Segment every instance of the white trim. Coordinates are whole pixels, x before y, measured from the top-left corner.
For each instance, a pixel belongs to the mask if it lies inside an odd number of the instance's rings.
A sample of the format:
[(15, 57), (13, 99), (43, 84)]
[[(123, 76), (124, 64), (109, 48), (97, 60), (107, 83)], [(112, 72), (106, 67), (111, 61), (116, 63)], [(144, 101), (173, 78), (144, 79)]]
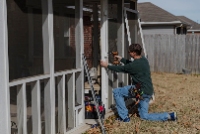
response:
[(45, 106), (44, 104), (45, 118), (45, 133), (48, 134), (54, 134), (55, 132), (55, 87), (54, 68), (54, 44), (53, 27), (54, 29), (53, 22), (53, 9), (52, 0), (42, 0), (42, 26), (43, 44), (43, 55), (44, 73), (46, 74), (50, 74), (50, 79), (47, 80), (44, 88), (44, 100)]
[(17, 88), (18, 93), (17, 96), (17, 113), (18, 131), (19, 134), (27, 134), (27, 110), (26, 105), (27, 107), (26, 98), (26, 85), (24, 82), (22, 85), (18, 85)]
[(145, 25), (149, 24), (153, 25), (160, 24), (181, 24), (183, 22), (177, 21), (174, 21), (170, 22), (141, 22), (141, 25)]
[(81, 72), (83, 70), (80, 68), (76, 69), (68, 70), (57, 72), (54, 74), (55, 77), (64, 75), (69, 74)]
[(9, 85), (10, 87), (19, 85), (25, 83), (29, 83), (34, 82), (38, 80), (40, 80), (49, 79), (50, 77), (50, 75), (38, 75), (40, 76), (36, 76), (28, 78), (20, 79), (10, 82)]
[(9, 70), (8, 59), (8, 46), (7, 21), (7, 9), (6, 0), (0, 0), (0, 39), (0, 62), (1, 60), (0, 69), (0, 75), (1, 73), (0, 82), (0, 99), (1, 97), (0, 106), (0, 121), (1, 119), (0, 132), (2, 133), (9, 134), (11, 133), (10, 120), (10, 99), (9, 80), (9, 73), (8, 68)]
[[(101, 5), (101, 27), (100, 31), (101, 45), (100, 43), (101, 49), (101, 60), (108, 60), (108, 0), (102, 0), (100, 1)], [(104, 105), (105, 103), (105, 107), (106, 109), (110, 108), (108, 106), (108, 74), (106, 69), (102, 67), (101, 68), (101, 78), (102, 84), (101, 82), (102, 87), (101, 88), (102, 92), (101, 93), (101, 98)]]
[(187, 30), (187, 32), (200, 32), (200, 30)]
[(66, 105), (65, 90), (66, 88), (65, 87), (66, 83), (65, 85), (65, 75), (63, 75), (57, 78), (58, 82), (57, 86), (58, 98), (58, 133), (65, 133), (66, 131)]
[(32, 98), (32, 128), (33, 134), (41, 134), (41, 101), (40, 97), (41, 99), (41, 93), (40, 82), (38, 79), (37, 82), (33, 83), (32, 86), (32, 91), (31, 96), (32, 94), (31, 100)]
[[(75, 0), (75, 35), (76, 57), (76, 68), (80, 68), (82, 69), (80, 73), (76, 73), (75, 87), (73, 88), (76, 88), (76, 96), (77, 96), (76, 100), (79, 104), (84, 105), (84, 70), (82, 58), (82, 54), (84, 53), (84, 34), (83, 17), (83, 0)], [(76, 127), (80, 124), (84, 122), (84, 108), (83, 108), (78, 112), (77, 110), (75, 117), (76, 121), (75, 126)]]

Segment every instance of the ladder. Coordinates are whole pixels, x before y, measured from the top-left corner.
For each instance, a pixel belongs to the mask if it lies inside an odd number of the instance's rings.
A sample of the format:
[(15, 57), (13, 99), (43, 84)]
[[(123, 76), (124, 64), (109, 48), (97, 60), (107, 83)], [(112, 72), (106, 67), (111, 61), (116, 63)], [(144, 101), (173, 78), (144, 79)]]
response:
[(106, 134), (106, 133), (103, 120), (101, 115), (100, 114), (99, 110), (99, 106), (96, 100), (95, 93), (91, 77), (90, 75), (88, 66), (86, 58), (84, 54), (83, 53), (82, 60), (83, 58), (83, 63), (85, 70), (85, 71), (87, 75), (88, 81), (91, 89), (92, 95), (92, 97), (94, 101), (96, 109), (98, 116), (99, 123), (101, 127), (102, 133), (105, 134)]

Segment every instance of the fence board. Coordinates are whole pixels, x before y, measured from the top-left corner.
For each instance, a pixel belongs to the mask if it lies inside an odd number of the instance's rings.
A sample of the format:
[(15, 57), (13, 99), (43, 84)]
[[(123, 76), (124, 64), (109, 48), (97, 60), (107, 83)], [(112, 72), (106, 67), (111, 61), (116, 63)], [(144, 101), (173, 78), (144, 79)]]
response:
[(147, 55), (149, 63), (152, 63), (150, 65), (151, 71), (154, 71), (154, 47), (151, 46), (154, 46), (154, 41), (152, 40), (153, 36), (154, 35), (146, 35), (145, 37), (144, 35), (144, 40), (146, 40), (146, 45), (145, 43), (146, 47), (147, 48), (145, 49), (150, 51), (147, 51)]
[(191, 46), (192, 44), (191, 49), (192, 49), (191, 52), (191, 57), (192, 55), (191, 59), (192, 58), (191, 62), (193, 63), (191, 63), (192, 67), (191, 65), (192, 69), (192, 74), (194, 74), (195, 70), (195, 63), (194, 65), (195, 61), (195, 38), (196, 37), (192, 36), (192, 42)]
[(200, 74), (200, 60), (199, 62), (200, 56), (200, 36), (198, 36), (197, 39), (197, 49), (198, 47), (197, 54), (198, 52), (197, 57), (198, 64), (197, 62), (198, 66), (197, 64), (198, 69), (197, 70), (197, 74)]
[(194, 62), (195, 66), (195, 74), (197, 74), (198, 66), (198, 59), (199, 61), (198, 56), (198, 36), (196, 34), (195, 39), (195, 64)]
[(146, 48), (151, 69), (151, 71), (158, 72), (180, 73), (182, 73), (184, 69), (187, 72), (191, 72), (194, 74), (199, 74), (200, 70), (200, 60), (199, 62), (200, 54), (200, 35), (144, 35), (144, 41), (146, 45)]

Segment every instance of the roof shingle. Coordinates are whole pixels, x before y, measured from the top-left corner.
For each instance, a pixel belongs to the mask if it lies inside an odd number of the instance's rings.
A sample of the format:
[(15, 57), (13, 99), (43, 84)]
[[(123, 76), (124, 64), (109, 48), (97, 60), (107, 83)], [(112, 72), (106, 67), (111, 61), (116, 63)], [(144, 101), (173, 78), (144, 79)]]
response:
[(149, 2), (146, 2), (142, 3), (138, 3), (138, 9), (140, 17), (142, 22), (165, 22), (180, 21), (177, 17), (163, 9)]
[(177, 16), (180, 20), (185, 22), (189, 24), (190, 26), (191, 24), (191, 29), (189, 30), (200, 30), (200, 24), (199, 24), (188, 18), (184, 16)]

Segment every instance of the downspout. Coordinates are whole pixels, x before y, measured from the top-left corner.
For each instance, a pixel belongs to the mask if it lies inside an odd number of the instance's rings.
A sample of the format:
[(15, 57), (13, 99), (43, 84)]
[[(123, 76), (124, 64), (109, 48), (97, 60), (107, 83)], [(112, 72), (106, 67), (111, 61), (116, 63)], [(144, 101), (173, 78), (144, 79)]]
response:
[(175, 33), (176, 35), (176, 30), (178, 27), (182, 27), (183, 24), (182, 24), (179, 26), (175, 27)]

